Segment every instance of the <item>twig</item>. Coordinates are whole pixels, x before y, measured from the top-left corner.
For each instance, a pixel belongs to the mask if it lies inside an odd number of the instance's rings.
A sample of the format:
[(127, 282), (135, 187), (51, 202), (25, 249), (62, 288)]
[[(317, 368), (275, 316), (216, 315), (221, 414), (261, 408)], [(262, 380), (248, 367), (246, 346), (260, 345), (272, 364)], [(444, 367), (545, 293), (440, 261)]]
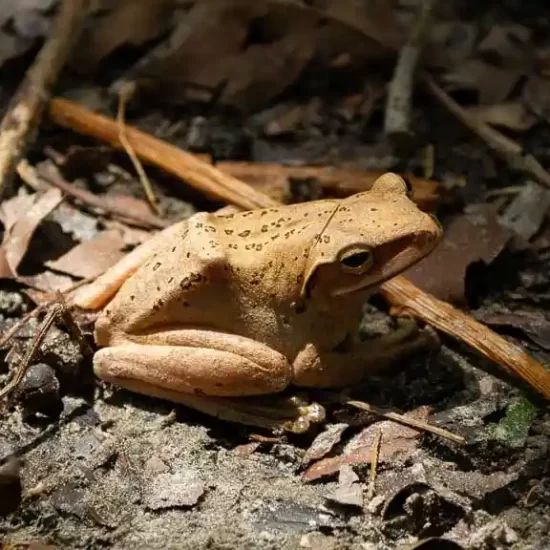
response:
[(53, 305), (36, 333), (30, 346), (17, 367), (16, 372), (13, 378), (5, 387), (0, 390), (0, 402), (4, 399), (8, 400), (10, 396), (20, 385), (29, 367), (48, 331), (55, 321), (62, 313), (65, 305), (57, 303)]
[(509, 372), (517, 375), (546, 398), (550, 400), (550, 374), (541, 364), (520, 348), (453, 306), (421, 291), (401, 275), (385, 283), (382, 288), (382, 294), (395, 308), (397, 314), (419, 317), (429, 324), (450, 335), (460, 339), (487, 358), (503, 367)]
[(17, 164), (23, 156), (32, 132), (40, 120), (42, 111), (60, 72), (72, 50), (72, 48), (78, 37), (83, 23), (87, 14), (88, 0), (64, 0), (51, 33), (15, 94), (0, 125), (0, 200), (5, 197)]
[(344, 398), (342, 403), (371, 413), (376, 415), (399, 423), (422, 431), (429, 432), (448, 439), (457, 443), (464, 444), (466, 439), (449, 431), (414, 418), (409, 417), (392, 411), (388, 411), (370, 404), (360, 401)]
[(426, 87), (434, 97), (460, 121), (483, 140), (495, 153), (505, 161), (512, 170), (523, 172), (544, 186), (550, 187), (550, 175), (536, 159), (530, 154), (526, 154), (521, 145), (506, 136), (486, 123), (475, 118), (451, 98), (429, 75), (425, 75), (424, 80)]
[[(277, 206), (278, 202), (251, 188), (240, 180), (224, 174), (214, 167), (197, 159), (192, 155), (170, 144), (165, 143), (161, 151), (158, 147), (159, 140), (132, 127), (128, 127), (126, 133), (128, 139), (137, 155), (142, 159), (184, 180), (210, 197), (238, 205), (244, 209)], [(91, 135), (108, 143), (117, 148), (121, 148), (117, 127), (109, 118), (91, 112), (76, 103), (55, 97), (50, 103), (50, 116), (59, 125), (70, 128), (86, 135)]]
[(67, 289), (62, 292), (56, 293), (56, 297), (44, 303), (39, 305), (19, 319), (9, 330), (0, 337), (0, 349), (7, 345), (17, 334), (26, 323), (32, 318), (37, 316), (51, 306), (59, 301), (59, 293), (62, 297), (67, 296), (84, 285), (91, 282), (96, 278), (88, 278), (77, 282)]
[(128, 155), (137, 173), (152, 211), (157, 215), (159, 214), (158, 205), (158, 200), (153, 190), (150, 182), (140, 161), (126, 135), (125, 112), (127, 102), (135, 92), (135, 83), (125, 82), (118, 91), (119, 102), (117, 115), (118, 133), (119, 140), (122, 146)]
[(150, 213), (139, 214), (131, 211), (116, 204), (109, 202), (108, 198), (97, 195), (83, 189), (78, 188), (65, 180), (57, 173), (52, 170), (41, 170), (40, 172), (26, 164), (21, 168), (28, 173), (32, 170), (42, 179), (50, 185), (57, 188), (76, 199), (90, 206), (98, 208), (134, 225), (148, 229), (152, 228), (161, 229), (170, 225), (170, 222)]
[[(371, 188), (372, 184), (385, 172), (375, 171), (366, 171), (357, 169), (339, 168), (332, 166), (290, 166), (274, 163), (256, 163), (232, 161), (219, 161), (215, 166), (223, 172), (248, 183), (256, 189), (264, 192), (278, 201), (284, 201), (288, 195), (288, 182), (292, 179), (300, 180), (315, 179), (324, 194), (333, 197), (345, 197)], [(402, 174), (410, 182), (412, 189), (412, 198), (424, 211), (431, 211), (435, 209), (437, 200), (442, 190), (440, 184), (432, 179), (420, 178), (410, 174)]]
[[(465, 341), (476, 350), (514, 372), (545, 397), (550, 398), (550, 374), (536, 361), (490, 329), (478, 323), (474, 319), (419, 289), (402, 276), (397, 276), (382, 285), (381, 290), (386, 299), (396, 308), (403, 307), (407, 313), (423, 320), (454, 338)], [(145, 158), (156, 165), (184, 178), (194, 187), (222, 199), (243, 209), (271, 207), (280, 203), (237, 179), (225, 174), (218, 169), (168, 144), (159, 148), (159, 140), (135, 129), (129, 129), (137, 155), (145, 154)], [(95, 137), (116, 143), (116, 126), (108, 118), (91, 113), (81, 106), (62, 99), (53, 99), (50, 106), (51, 117), (59, 124)], [(475, 338), (472, 337), (471, 327), (475, 327)], [(515, 365), (519, 358), (521, 366)]]
[(379, 457), (382, 437), (382, 428), (378, 432), (377, 437), (373, 445), (371, 457), (369, 481), (367, 490), (366, 499), (370, 501), (374, 497)]
[(423, 0), (420, 5), (417, 19), (406, 43), (401, 50), (394, 71), (393, 77), (389, 85), (385, 113), (384, 129), (387, 136), (405, 136), (410, 135), (411, 104), (416, 67), (431, 24), (433, 9), (437, 0)]

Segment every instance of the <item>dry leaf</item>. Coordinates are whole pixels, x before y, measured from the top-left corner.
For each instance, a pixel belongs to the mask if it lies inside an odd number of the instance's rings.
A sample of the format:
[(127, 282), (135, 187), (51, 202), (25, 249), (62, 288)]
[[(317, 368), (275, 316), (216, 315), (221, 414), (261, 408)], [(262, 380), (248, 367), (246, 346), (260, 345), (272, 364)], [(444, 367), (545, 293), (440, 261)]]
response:
[[(16, 280), (23, 283), (32, 288), (48, 295), (48, 299), (51, 299), (56, 291), (64, 292), (74, 285), (74, 280), (68, 276), (55, 273), (49, 271), (45, 271), (36, 275), (28, 276), (18, 276)], [(37, 297), (40, 295), (34, 295)]]
[[(378, 462), (386, 462), (400, 454), (405, 456), (411, 454), (418, 447), (418, 439), (421, 433), (417, 430), (389, 420), (373, 424), (364, 429), (347, 444), (342, 455), (323, 459), (310, 466), (303, 475), (304, 480), (311, 481), (334, 474), (339, 471), (342, 465), (349, 464), (369, 464), (373, 457), (373, 449), (378, 439), (381, 430), (382, 434), (378, 458)], [(421, 407), (406, 415), (419, 420), (426, 420), (430, 410), (426, 407)]]
[(406, 271), (406, 277), (413, 283), (423, 290), (442, 300), (456, 304), (465, 304), (465, 283), (466, 271), (471, 264), (480, 260), (488, 264), (496, 258), (512, 238), (513, 232), (499, 224), (493, 211), (489, 208), (481, 207), (479, 212), (455, 216), (445, 227), (443, 240), (436, 248), (432, 254), (410, 269)]
[(479, 103), (483, 105), (498, 103), (502, 102), (508, 98), (520, 79), (525, 74), (525, 70), (519, 67), (507, 68), (494, 65), (479, 59), (470, 59), (465, 62), (454, 70), (443, 76), (443, 81), (450, 85), (451, 89), (468, 89), (477, 90), (479, 94)]
[(125, 254), (123, 251), (126, 247), (124, 238), (121, 232), (114, 230), (108, 230), (99, 234), (93, 239), (88, 241), (84, 241), (56, 260), (46, 262), (46, 265), (51, 269), (65, 273), (74, 277), (78, 277), (87, 278), (96, 277), (104, 272), (121, 259)]
[(526, 109), (525, 105), (518, 101), (511, 101), (509, 102), (497, 103), (490, 105), (477, 106), (466, 108), (465, 111), (471, 115), (477, 120), (494, 126), (498, 126), (517, 131), (525, 131), (531, 128), (537, 121), (537, 117)]
[(501, 313), (493, 314), (486, 312), (476, 314), (476, 318), (486, 324), (492, 327), (509, 327), (519, 330), (540, 347), (546, 351), (550, 351), (550, 322), (543, 314), (523, 311), (521, 312)]
[(522, 91), (523, 100), (528, 108), (536, 115), (547, 122), (550, 122), (550, 79), (534, 75), (529, 78)]
[(527, 181), (522, 187), (520, 191), (499, 217), (500, 224), (512, 230), (525, 241), (528, 241), (538, 233), (543, 223), (550, 208), (550, 190), (532, 181)]
[[(32, 205), (28, 199), (7, 202), (1, 205), (2, 212), (0, 216), (5, 226), (5, 230), (2, 245), (2, 250), (5, 256), (5, 260), (13, 275), (17, 274), (17, 269), (26, 252), (33, 235), (40, 222), (58, 206), (64, 198), (59, 189), (50, 189), (44, 193), (37, 193), (32, 196)], [(23, 211), (22, 206), (28, 207)]]
[(125, 45), (138, 46), (155, 38), (167, 31), (171, 23), (171, 17), (175, 4), (175, 0), (142, 0), (138, 2), (131, 0), (125, 0), (120, 2), (110, 11), (101, 16), (83, 37), (76, 50), (76, 55), (70, 64), (74, 70), (85, 71), (94, 70), (101, 61), (119, 47)]
[(211, 100), (214, 94), (223, 103), (253, 109), (267, 102), (294, 82), (306, 64), (314, 57), (322, 64), (330, 64), (335, 58), (344, 53), (351, 59), (363, 60), (396, 51), (402, 40), (402, 33), (395, 19), (392, 3), (370, 0), (366, 6), (352, 1), (340, 2), (322, 2), (322, 7), (286, 0), (266, 0), (255, 2), (247, 0), (201, 0), (192, 6), (167, 42), (161, 45), (126, 74), (125, 80), (147, 81), (166, 100), (178, 103), (194, 100)]
[(314, 460), (319, 460), (325, 456), (340, 442), (343, 432), (347, 429), (348, 425), (344, 423), (339, 423), (325, 426), (324, 431), (317, 435), (304, 455), (302, 459), (303, 464), (307, 464)]

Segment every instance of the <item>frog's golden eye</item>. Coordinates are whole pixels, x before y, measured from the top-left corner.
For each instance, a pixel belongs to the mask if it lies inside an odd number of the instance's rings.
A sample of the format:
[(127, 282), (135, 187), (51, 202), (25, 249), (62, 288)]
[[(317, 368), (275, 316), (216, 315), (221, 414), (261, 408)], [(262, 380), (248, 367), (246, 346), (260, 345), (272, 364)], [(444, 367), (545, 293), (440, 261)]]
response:
[(355, 246), (344, 250), (340, 254), (339, 261), (343, 272), (354, 274), (363, 274), (373, 265), (373, 254), (371, 249), (367, 247)]

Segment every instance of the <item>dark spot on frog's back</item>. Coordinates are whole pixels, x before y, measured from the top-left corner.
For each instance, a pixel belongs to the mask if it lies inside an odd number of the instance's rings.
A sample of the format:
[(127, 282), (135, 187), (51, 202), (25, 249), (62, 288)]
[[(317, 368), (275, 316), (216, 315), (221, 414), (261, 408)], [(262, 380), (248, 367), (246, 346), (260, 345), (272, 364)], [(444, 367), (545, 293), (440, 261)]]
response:
[(161, 266), (162, 265), (161, 262), (156, 262), (152, 269), (154, 270), (152, 271), (157, 271)]
[(251, 231), (249, 230), (245, 230), (238, 234), (239, 237), (246, 237), (250, 235)]
[(198, 273), (193, 273), (183, 278), (180, 282), (179, 285), (182, 290), (187, 290), (193, 286), (193, 285), (197, 284), (206, 279), (204, 276)]
[(234, 231), (235, 230), (228, 229), (226, 229), (224, 230), (226, 235), (232, 235)]

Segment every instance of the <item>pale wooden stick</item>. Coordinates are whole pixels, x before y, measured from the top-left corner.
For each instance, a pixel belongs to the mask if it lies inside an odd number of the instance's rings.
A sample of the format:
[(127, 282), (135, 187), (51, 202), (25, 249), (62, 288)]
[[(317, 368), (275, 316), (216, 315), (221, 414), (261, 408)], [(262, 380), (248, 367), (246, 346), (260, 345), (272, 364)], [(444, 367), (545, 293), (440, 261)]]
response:
[(88, 0), (64, 0), (50, 35), (43, 46), (14, 96), (0, 125), (0, 199), (4, 198), (18, 163), (24, 155), (30, 137), (40, 120), (43, 108), (49, 97), (52, 89), (78, 37), (87, 13)]

